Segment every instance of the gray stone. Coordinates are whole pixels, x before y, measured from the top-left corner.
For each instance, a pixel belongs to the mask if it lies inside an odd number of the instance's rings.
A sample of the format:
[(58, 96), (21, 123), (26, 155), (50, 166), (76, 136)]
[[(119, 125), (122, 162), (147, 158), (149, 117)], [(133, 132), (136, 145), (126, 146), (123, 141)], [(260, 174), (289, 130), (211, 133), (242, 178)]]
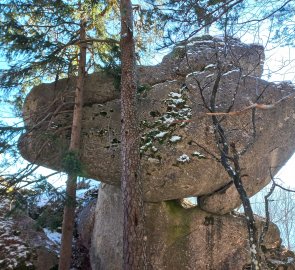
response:
[[(224, 214), (240, 205), (239, 197), (226, 172), (219, 162), (220, 154), (218, 150), (211, 117), (207, 115), (208, 110), (205, 106), (209, 101), (218, 72), (222, 73), (216, 97), (216, 111), (223, 112), (231, 111), (244, 113), (224, 116), (222, 124), (229, 144), (234, 143), (240, 155), (244, 186), (250, 196), (262, 189), (270, 180), (270, 170), (274, 174), (284, 165), (295, 149), (295, 115), (294, 86), (285, 83), (279, 84), (270, 83), (260, 79), (264, 58), (262, 46), (254, 45), (245, 45), (236, 40), (229, 40), (226, 44), (220, 39), (210, 37), (206, 40), (195, 40), (185, 46), (181, 45), (175, 48), (157, 67), (138, 67), (139, 81), (142, 86), (138, 98), (138, 115), (141, 131), (142, 173), (145, 201), (156, 202), (193, 196), (199, 196), (199, 204), (202, 209), (215, 213)], [(81, 159), (84, 166), (83, 173), (90, 177), (106, 183), (120, 186), (120, 105), (119, 94), (114, 87), (112, 78), (105, 74), (97, 73), (89, 75), (86, 81), (86, 89), (83, 121)], [(30, 161), (57, 170), (62, 170), (62, 158), (67, 150), (69, 143), (75, 78), (61, 80), (56, 83), (40, 85), (32, 89), (25, 102), (24, 115), (28, 131), (20, 140), (20, 149), (23, 156)], [(267, 104), (276, 104), (272, 110), (243, 110), (252, 103)], [(290, 96), (280, 102), (285, 96)]]
[(78, 214), (77, 219), (77, 229), (79, 242), (86, 248), (89, 250), (91, 245), (91, 234), (92, 234), (95, 215), (96, 201), (96, 199), (92, 199), (91, 201), (84, 206)]
[(102, 184), (98, 194), (97, 204), (96, 206), (94, 223), (90, 253), (91, 269), (102, 270), (119, 270), (122, 268), (123, 244), (123, 222), (122, 199), (121, 194), (118, 187), (104, 184)]
[[(237, 213), (228, 214), (221, 216), (217, 215), (213, 215), (202, 210), (197, 207), (188, 209), (183, 208), (177, 201), (170, 201), (158, 203), (145, 203), (146, 237), (148, 265), (148, 269), (161, 270), (167, 269), (171, 270), (186, 269), (199, 269), (232, 270), (241, 269), (249, 263), (248, 233), (246, 228), (245, 217)], [(91, 261), (92, 269), (103, 270), (118, 270), (122, 269), (122, 233), (123, 213), (121, 201), (121, 193), (119, 187), (105, 185), (99, 194), (96, 211), (96, 215), (91, 250)], [(267, 252), (266, 262), (271, 258), (270, 251), (279, 250), (281, 247), (281, 241), (278, 229), (272, 222), (265, 238), (264, 245)], [(256, 217), (257, 226), (260, 231), (264, 224), (264, 221), (258, 217)]]

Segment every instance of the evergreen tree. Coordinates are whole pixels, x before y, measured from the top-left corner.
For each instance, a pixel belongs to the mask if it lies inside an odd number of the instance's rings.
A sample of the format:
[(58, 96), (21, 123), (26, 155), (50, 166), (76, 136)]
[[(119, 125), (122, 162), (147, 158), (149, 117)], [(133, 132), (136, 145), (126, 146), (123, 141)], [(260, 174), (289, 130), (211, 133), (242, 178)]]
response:
[(146, 269), (145, 258), (144, 219), (143, 198), (143, 188), (140, 169), (140, 145), (139, 124), (137, 120), (136, 109), (136, 96), (137, 88), (135, 62), (136, 58), (135, 51), (132, 2), (128, 0), (121, 0), (120, 4), (121, 24), (121, 39), (120, 43), (121, 49), (121, 67), (122, 71), (121, 84), (121, 150), (122, 164), (121, 187), (123, 199), (123, 269), (126, 270)]
[[(63, 225), (63, 231), (59, 269), (69, 269), (71, 261), (71, 251), (75, 212), (75, 197), (77, 176), (82, 172), (76, 170), (75, 164), (79, 163), (79, 148), (81, 125), (81, 118), (83, 102), (82, 95), (84, 82), (87, 69), (92, 71), (103, 68), (112, 69), (116, 64), (118, 42), (114, 39), (115, 35), (107, 33), (106, 28), (108, 17), (114, 5), (108, 1), (104, 3), (87, 1), (82, 2), (52, 1), (33, 1), (13, 1), (1, 3), (0, 9), (3, 22), (1, 26), (0, 43), (3, 47), (3, 56), (7, 62), (7, 66), (1, 69), (0, 79), (2, 92), (15, 103), (22, 100), (29, 89), (36, 84), (59, 79), (65, 77), (78, 76), (76, 90), (76, 95), (70, 148), (65, 158), (71, 157), (72, 162), (66, 169), (68, 176)], [(29, 164), (22, 170), (5, 177), (5, 186), (7, 190), (15, 188), (17, 184), (27, 182), (27, 184), (41, 180), (32, 175), (38, 166)], [(8, 139), (23, 130), (23, 126), (13, 127), (3, 125), (0, 129), (1, 141), (1, 151), (11, 150), (9, 156), (13, 154), (17, 156), (19, 152), (15, 149), (16, 137), (10, 146)], [(86, 53), (86, 47), (92, 48), (88, 50), (88, 57)], [(18, 103), (20, 109), (23, 102)], [(33, 180), (27, 181), (30, 176)], [(41, 128), (37, 124), (35, 128)]]
[(162, 29), (163, 33), (163, 42), (162, 47), (171, 46), (182, 41), (186, 41), (192, 37), (201, 34), (209, 34), (209, 27), (220, 24), (224, 27), (229, 20), (233, 21), (235, 17), (232, 12), (234, 8), (236, 12), (243, 7), (243, 0), (213, 0), (197, 1), (191, 0), (187, 1), (171, 0), (164, 1), (150, 0), (146, 0), (146, 2), (150, 8), (142, 11), (146, 20), (152, 22), (157, 25), (159, 29)]
[[(79, 40), (80, 42), (80, 51), (78, 61), (78, 74), (75, 92), (75, 100), (71, 134), (70, 145), (68, 154), (75, 158), (79, 164), (79, 158), (80, 142), (81, 138), (82, 118), (83, 104), (84, 84), (86, 76), (86, 64), (87, 44), (85, 43), (86, 37), (86, 30), (87, 18), (85, 12), (81, 11), (80, 28)], [(76, 200), (76, 196), (77, 178), (80, 171), (76, 171), (72, 168), (70, 168), (66, 185), (66, 202), (64, 210), (61, 245), (59, 267), (60, 270), (65, 270), (70, 269), (72, 249), (72, 242), (75, 218)]]
[[(74, 1), (51, 1), (41, 0), (15, 1), (0, 1), (0, 14), (1, 18), (0, 33), (1, 59), (6, 62), (0, 68), (1, 104), (3, 108), (16, 112), (15, 117), (21, 117), (21, 110), (24, 99), (31, 87), (42, 82), (56, 81), (61, 78), (76, 76), (78, 72), (78, 62), (77, 57), (79, 44), (79, 24), (78, 2)], [(87, 34), (85, 42), (89, 48), (87, 59), (87, 70), (92, 71), (107, 68), (111, 71), (117, 68), (118, 60), (118, 43), (115, 39), (116, 33), (107, 33), (107, 21), (111, 20), (113, 4), (108, 1), (95, 2), (86, 0), (82, 4), (89, 17), (87, 24)], [(6, 156), (1, 161), (2, 174), (12, 186), (30, 177), (31, 181), (35, 181), (33, 174), (37, 166), (24, 164), (24, 168), (21, 168), (17, 142), (18, 138), (25, 129), (21, 120), (17, 123), (3, 119), (0, 125), (0, 151)], [(12, 174), (12, 169), (8, 169), (18, 161), (18, 168), (12, 168), (17, 172)]]

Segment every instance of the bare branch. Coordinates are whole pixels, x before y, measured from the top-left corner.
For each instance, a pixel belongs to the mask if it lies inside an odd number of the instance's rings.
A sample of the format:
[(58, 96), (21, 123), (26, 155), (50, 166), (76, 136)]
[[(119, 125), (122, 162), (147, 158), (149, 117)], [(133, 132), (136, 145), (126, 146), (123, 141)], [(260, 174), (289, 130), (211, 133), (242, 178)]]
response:
[(206, 115), (213, 116), (222, 116), (220, 115), (230, 116), (239, 115), (247, 111), (255, 108), (256, 109), (260, 109), (265, 110), (272, 109), (277, 105), (283, 101), (293, 97), (295, 96), (295, 93), (293, 93), (287, 96), (286, 96), (272, 104), (263, 104), (255, 103), (239, 111), (223, 112), (209, 112), (205, 113)]

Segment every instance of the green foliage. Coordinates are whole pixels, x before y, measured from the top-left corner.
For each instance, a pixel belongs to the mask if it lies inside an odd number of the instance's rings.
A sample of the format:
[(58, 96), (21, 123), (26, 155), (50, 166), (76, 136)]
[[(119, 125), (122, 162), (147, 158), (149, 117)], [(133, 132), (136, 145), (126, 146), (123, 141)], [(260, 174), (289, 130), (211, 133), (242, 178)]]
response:
[[(288, 4), (284, 5), (280, 8), (278, 10), (278, 6), (274, 6), (271, 11), (267, 12), (270, 13), (277, 9), (277, 10), (270, 19), (272, 23), (270, 27), (270, 31), (274, 33), (272, 37), (272, 41), (278, 43), (282, 46), (286, 46), (289, 45), (293, 47), (295, 46), (295, 42), (294, 40), (295, 34), (294, 34), (295, 12), (295, 5), (294, 1), (290, 1)], [(268, 15), (266, 12), (262, 15), (266, 16)]]
[(147, 84), (143, 84), (145, 85), (138, 85), (137, 88), (137, 93), (141, 95), (140, 96), (144, 97), (146, 93), (150, 90), (151, 90), (151, 86)]
[[(73, 74), (76, 74), (78, 39), (78, 33), (81, 15), (81, 12), (87, 14), (87, 26), (88, 36), (90, 40), (94, 38), (101, 39), (112, 39), (116, 38), (116, 33), (112, 34), (108, 33), (107, 28), (108, 25), (107, 21), (115, 18), (110, 18), (114, 5), (110, 5), (110, 1), (100, 1), (96, 3), (88, 0), (82, 1), (82, 8), (78, 8), (79, 3), (75, 1), (51, 1), (41, 0), (17, 1), (11, 0), (4, 3), (0, 4), (0, 14), (1, 18), (0, 33), (0, 44), (2, 51), (1, 56), (7, 59), (8, 67), (1, 68), (0, 79), (2, 89), (11, 90), (16, 88), (20, 91), (42, 81), (53, 80)], [(114, 57), (114, 53), (119, 47), (113, 43), (95, 42), (90, 42), (92, 45), (89, 55), (89, 67), (95, 68), (102, 68), (106, 62), (111, 62), (110, 59)]]
[(31, 85), (34, 79), (44, 77), (44, 71), (47, 71), (45, 76), (54, 78), (62, 70), (66, 69), (69, 65), (71, 56), (67, 57), (64, 50), (64, 46), (75, 38), (77, 26), (68, 30), (69, 16), (66, 15), (74, 12), (74, 6), (69, 5), (62, 1), (31, 0), (25, 1), (20, 1), (8, 1), (0, 5), (1, 22), (0, 29), (0, 45), (2, 49), (2, 57), (7, 58), (8, 68), (2, 68), (0, 74), (2, 90), (10, 90), (14, 88), (21, 90), (24, 85)]
[[(57, 190), (44, 179), (36, 183), (35, 187), (27, 188), (17, 189), (17, 187), (9, 188), (6, 186), (8, 182), (1, 181), (1, 186), (0, 191), (1, 199), (9, 199), (10, 203), (10, 210), (6, 213), (8, 217), (15, 217), (20, 218), (20, 217), (29, 215), (32, 219), (36, 220), (36, 229), (44, 228), (48, 228), (52, 230), (56, 230), (61, 227), (63, 215), (64, 197), (63, 193), (58, 192)], [(41, 201), (44, 196), (49, 199), (45, 206), (40, 207), (37, 202)], [(20, 233), (16, 231), (15, 234)]]
[[(118, 35), (118, 31), (114, 30), (109, 31), (109, 27), (114, 27), (118, 20), (115, 15), (116, 7), (116, 1), (98, 1), (86, 0), (82, 1), (12, 0), (0, 2), (0, 42), (1, 50), (0, 54), (1, 60), (4, 64), (0, 65), (0, 73), (1, 109), (6, 110), (13, 110), (13, 116), (22, 117), (22, 110), (24, 99), (31, 87), (44, 82), (56, 81), (62, 78), (77, 75), (78, 54), (80, 45), (79, 34), (81, 15), (86, 16), (87, 22), (86, 28), (87, 34), (87, 70), (91, 72), (105, 70), (115, 76), (117, 86), (119, 86), (120, 77), (119, 60), (119, 45), (114, 41)], [(11, 125), (6, 118), (0, 125), (0, 153), (4, 155), (0, 162), (0, 167), (4, 168), (3, 175), (11, 175), (13, 184), (24, 179), (28, 180), (29, 171), (33, 172), (36, 166), (31, 166), (29, 170), (26, 163), (22, 166), (17, 142), (23, 130), (22, 124)], [(79, 166), (75, 164), (73, 171), (80, 171)], [(42, 130), (41, 138), (49, 135)], [(35, 181), (37, 177), (30, 176), (31, 181)], [(19, 168), (10, 169), (17, 163)], [(98, 42), (94, 40), (104, 40), (107, 42)], [(53, 137), (47, 139), (55, 141)]]
[(61, 225), (62, 227), (63, 215), (63, 204), (61, 204), (56, 207), (55, 207), (51, 205), (46, 206), (43, 211), (41, 211), (40, 215), (36, 218), (37, 226), (44, 228), (48, 228), (53, 231), (60, 231)]
[(113, 76), (114, 80), (113, 84), (114, 84), (115, 89), (120, 90), (121, 74), (121, 68), (119, 58), (120, 60), (120, 49), (118, 45), (114, 45), (109, 48), (110, 49), (107, 54), (105, 54), (101, 55), (101, 60), (104, 66), (99, 68), (102, 69), (108, 73), (109, 74)]
[(1, 120), (0, 123), (0, 154), (4, 154), (6, 151), (11, 150), (11, 151), (14, 149), (12, 149), (18, 137), (22, 132), (24, 129), (23, 127), (9, 126), (5, 125)]
[(156, 28), (161, 28), (163, 32), (164, 42), (163, 47), (170, 46), (182, 40), (186, 40), (198, 34), (208, 27), (216, 23), (221, 24), (225, 18), (227, 18), (232, 9), (240, 5), (244, 1), (236, 0), (209, 0), (195, 1), (191, 0), (187, 1), (169, 0), (164, 2), (155, 0), (145, 0), (153, 7), (144, 11), (144, 13), (146, 20), (157, 24)]
[(73, 175), (78, 175), (82, 176), (83, 174), (83, 167), (79, 157), (79, 155), (77, 151), (68, 151), (64, 156), (62, 162), (62, 167), (66, 173)]
[(183, 211), (183, 208), (178, 200), (169, 200), (171, 201), (166, 201), (165, 203), (167, 206), (169, 210), (169, 213), (173, 215), (177, 215)]

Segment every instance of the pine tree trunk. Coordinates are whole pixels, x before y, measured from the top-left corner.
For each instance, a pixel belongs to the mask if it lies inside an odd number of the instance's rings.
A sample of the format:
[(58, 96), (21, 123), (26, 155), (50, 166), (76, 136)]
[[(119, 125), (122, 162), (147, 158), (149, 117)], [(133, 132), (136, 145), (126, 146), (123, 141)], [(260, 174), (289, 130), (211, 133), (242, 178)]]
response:
[[(64, 209), (61, 244), (59, 266), (59, 270), (66, 270), (70, 269), (72, 252), (72, 241), (74, 225), (76, 202), (76, 194), (77, 176), (76, 171), (72, 173), (68, 173), (68, 177), (66, 187), (66, 201)], [(79, 60), (78, 75), (75, 93), (75, 101), (71, 134), (71, 139), (70, 143), (69, 152), (73, 152), (79, 155), (80, 146), (82, 118), (83, 100), (84, 82), (86, 74), (86, 43), (81, 43), (80, 48), (80, 55)], [(81, 20), (80, 35), (80, 40), (86, 40), (86, 31), (85, 27), (86, 23), (84, 19)]]
[(121, 39), (120, 43), (121, 49), (121, 62), (122, 66), (121, 79), (121, 147), (122, 167), (121, 186), (123, 197), (124, 224), (123, 227), (123, 270), (132, 270), (145, 269), (145, 252), (144, 229), (143, 197), (142, 192), (142, 186), (140, 170), (140, 151), (139, 153), (140, 142), (138, 124), (136, 114), (136, 95), (137, 89), (135, 69), (135, 48), (133, 36), (133, 23), (132, 4), (130, 0), (120, 0), (121, 26)]

